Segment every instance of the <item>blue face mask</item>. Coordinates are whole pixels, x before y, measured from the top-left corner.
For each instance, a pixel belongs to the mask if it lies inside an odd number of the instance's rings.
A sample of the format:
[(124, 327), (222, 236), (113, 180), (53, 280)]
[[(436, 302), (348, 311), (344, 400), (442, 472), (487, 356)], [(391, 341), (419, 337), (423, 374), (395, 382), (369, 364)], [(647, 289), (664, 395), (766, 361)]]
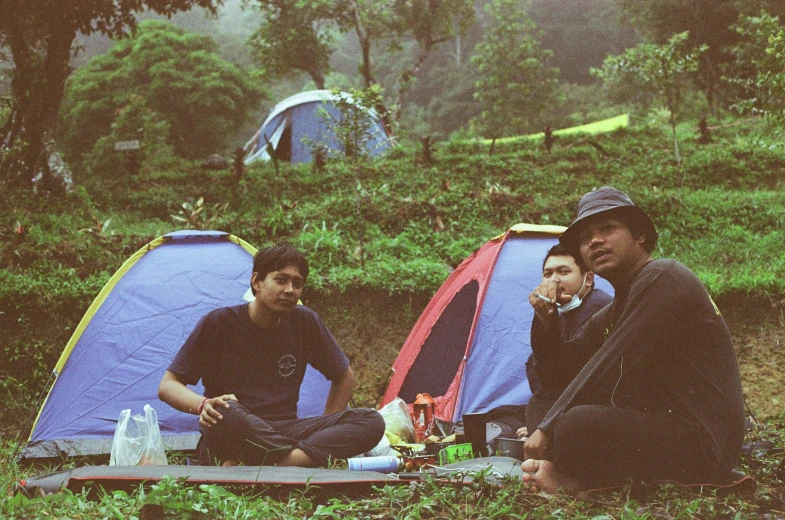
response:
[(585, 286), (586, 280), (588, 273), (585, 273), (583, 281), (581, 287), (568, 303), (564, 304), (557, 308), (557, 310), (560, 315), (564, 313), (575, 309), (582, 304), (582, 298), (579, 297), (580, 292), (582, 291)]

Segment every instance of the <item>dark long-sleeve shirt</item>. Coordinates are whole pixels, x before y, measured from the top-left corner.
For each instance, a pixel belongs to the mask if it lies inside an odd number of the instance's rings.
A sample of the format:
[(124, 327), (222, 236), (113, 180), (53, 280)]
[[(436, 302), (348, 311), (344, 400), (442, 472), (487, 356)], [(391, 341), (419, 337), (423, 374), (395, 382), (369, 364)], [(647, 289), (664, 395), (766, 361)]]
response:
[[(563, 342), (559, 345), (566, 348), (552, 348), (548, 346), (544, 349), (542, 344), (532, 342), (533, 351), (526, 364), (529, 383), (533, 394), (546, 396), (549, 400), (556, 400), (562, 392), (596, 351), (569, 350), (569, 344), (563, 343), (576, 336), (580, 335), (585, 328), (590, 318), (600, 310), (612, 302), (612, 296), (599, 289), (594, 289), (586, 295), (580, 307), (559, 315), (558, 320), (558, 326)], [(532, 326), (537, 326), (539, 320), (535, 319)]]
[(585, 404), (599, 404), (634, 410), (673, 413), (698, 435), (704, 455), (718, 471), (730, 471), (736, 464), (744, 436), (745, 422), (743, 399), (739, 370), (729, 331), (718, 309), (697, 277), (681, 263), (669, 258), (650, 261), (626, 286), (617, 287), (613, 303), (596, 314), (588, 323), (582, 334), (566, 342), (561, 339), (557, 326), (545, 331), (536, 323), (532, 331), (532, 344), (539, 348), (566, 349), (585, 352), (596, 352), (567, 387), (538, 428), (551, 437), (561, 416), (573, 406)]

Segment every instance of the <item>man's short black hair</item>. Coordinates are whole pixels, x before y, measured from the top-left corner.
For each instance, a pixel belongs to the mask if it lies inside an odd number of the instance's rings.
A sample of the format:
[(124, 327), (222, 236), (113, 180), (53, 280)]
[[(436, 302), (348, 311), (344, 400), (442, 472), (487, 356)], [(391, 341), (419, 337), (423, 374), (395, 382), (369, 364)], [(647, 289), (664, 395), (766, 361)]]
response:
[(636, 212), (627, 210), (624, 208), (620, 208), (609, 213), (627, 225), (633, 237), (637, 238), (644, 235), (645, 240), (642, 246), (650, 255), (656, 247), (658, 236), (646, 219)]
[[(288, 242), (280, 242), (275, 245), (258, 250), (254, 257), (253, 272), (258, 273), (263, 280), (270, 272), (276, 271), (291, 265), (297, 267), (304, 279), (307, 279), (309, 272), (309, 266), (306, 258), (298, 249)], [(252, 288), (252, 292), (255, 296), (256, 291)]]
[(581, 273), (586, 273), (588, 269), (585, 263), (579, 254), (577, 257), (571, 254), (564, 245), (558, 243), (550, 248), (546, 254), (543, 262), (542, 269), (544, 270), (546, 261), (552, 256), (565, 256), (573, 258), (575, 262)]

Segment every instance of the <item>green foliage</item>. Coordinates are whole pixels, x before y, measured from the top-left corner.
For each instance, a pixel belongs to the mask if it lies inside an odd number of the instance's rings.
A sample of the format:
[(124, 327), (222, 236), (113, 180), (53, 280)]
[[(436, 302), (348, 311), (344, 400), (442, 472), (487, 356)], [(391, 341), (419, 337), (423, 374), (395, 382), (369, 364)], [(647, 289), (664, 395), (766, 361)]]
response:
[[(410, 92), (409, 101), (405, 106), (400, 126), (413, 137), (431, 136), (435, 139), (447, 139), (451, 133), (468, 128), (468, 122), (480, 114), (482, 108), (474, 99), (475, 86), (478, 76), (477, 66), (468, 60), (456, 65), (452, 59), (438, 64), (423, 70)], [(416, 104), (422, 99), (425, 104)]]
[(678, 119), (678, 111), (682, 102), (682, 94), (687, 82), (698, 69), (699, 56), (709, 48), (705, 45), (690, 49), (687, 45), (689, 36), (688, 32), (672, 35), (666, 44), (659, 45), (644, 43), (626, 51), (620, 55), (607, 57), (601, 69), (592, 69), (592, 73), (609, 84), (620, 83), (625, 84), (632, 89), (643, 89), (659, 97), (664, 103), (670, 114), (670, 120), (674, 142), (674, 152), (678, 163), (680, 158), (676, 136), (676, 126)]
[(534, 25), (527, 13), (528, 4), (515, 0), (494, 0), (485, 6), (490, 20), (482, 41), (476, 46), (472, 59), (479, 69), (480, 74), (476, 82), (475, 98), (484, 109), (477, 122), (484, 136), (493, 139), (507, 135), (518, 135), (534, 129), (534, 125), (541, 123), (541, 115), (552, 102), (557, 83), (556, 76), (558, 71), (547, 65), (552, 52), (541, 48)]
[[(98, 177), (115, 176), (124, 170), (129, 176), (138, 173), (136, 170), (146, 173), (173, 166), (176, 160), (173, 146), (168, 143), (171, 130), (171, 126), (160, 113), (151, 110), (141, 96), (133, 96), (128, 105), (118, 110), (119, 114), (111, 124), (109, 134), (99, 137), (89, 152), (85, 153), (83, 163), (86, 169)], [(141, 147), (137, 150), (118, 151), (114, 149), (115, 142), (138, 140)]]
[(53, 137), (64, 93), (63, 86), (71, 72), (71, 50), (78, 33), (85, 36), (95, 33), (111, 36), (120, 36), (136, 26), (136, 14), (146, 10), (168, 16), (197, 5), (213, 13), (220, 0), (139, 0), (131, 2), (95, 1), (63, 4), (56, 7), (46, 2), (4, 3), (0, 13), (0, 46), (10, 50), (12, 66), (10, 88), (11, 124), (3, 125), (0, 131), (0, 169), (9, 181), (19, 187), (28, 187), (31, 181), (40, 171), (44, 188), (52, 192), (56, 191), (50, 163), (52, 154), (46, 144)]
[(778, 17), (762, 11), (757, 15), (740, 15), (738, 21), (732, 28), (740, 37), (738, 42), (730, 48), (729, 52), (733, 59), (726, 65), (723, 79), (730, 84), (735, 102), (732, 106), (742, 113), (768, 113), (785, 109), (785, 94), (782, 88), (784, 82), (775, 79), (785, 75), (785, 68), (776, 48), (781, 45), (783, 30)]
[[(700, 54), (696, 71), (699, 84), (711, 102), (718, 97), (719, 70), (729, 59), (728, 48), (739, 41), (739, 35), (730, 28), (741, 12), (761, 9), (761, 3), (748, 0), (619, 0), (620, 5), (635, 27), (650, 41), (657, 44), (665, 44), (676, 34), (687, 32), (689, 35), (685, 43), (686, 48), (691, 50), (705, 47), (705, 51)], [(772, 5), (780, 2), (768, 2)]]
[(689, 49), (686, 45), (689, 35), (685, 32), (671, 37), (667, 43), (662, 45), (643, 43), (616, 56), (607, 57), (601, 69), (593, 69), (592, 73), (607, 83), (623, 83), (632, 89), (643, 89), (654, 95), (659, 96), (675, 120), (682, 91), (686, 85), (684, 84), (697, 69), (699, 56), (706, 48)]
[(170, 215), (173, 220), (182, 224), (185, 229), (195, 229), (199, 230), (210, 229), (221, 226), (217, 225), (222, 215), (226, 210), (228, 206), (228, 202), (221, 205), (216, 203), (211, 207), (204, 206), (204, 197), (201, 197), (193, 203), (186, 201), (182, 203), (177, 215)]
[(193, 485), (186, 480), (167, 477), (154, 484), (141, 486), (133, 491), (101, 491), (91, 497), (87, 490), (77, 493), (65, 490), (50, 495), (31, 498), (10, 493), (18, 478), (24, 478), (29, 471), (19, 467), (11, 459), (13, 445), (4, 441), (0, 447), (0, 516), (10, 520), (34, 518), (172, 518), (176, 519), (343, 518), (405, 520), (426, 518), (475, 519), (601, 519), (620, 518), (625, 520), (663, 518), (751, 519), (764, 517), (782, 509), (781, 485), (775, 476), (785, 443), (785, 434), (781, 424), (773, 421), (756, 425), (746, 436), (747, 443), (771, 443), (772, 449), (751, 450), (741, 461), (741, 470), (757, 479), (758, 488), (754, 495), (721, 495), (705, 491), (700, 494), (676, 484), (667, 484), (644, 490), (627, 487), (594, 494), (585, 499), (562, 496), (544, 496), (526, 489), (520, 480), (499, 477), (489, 470), (472, 468), (456, 474), (450, 483), (428, 478), (407, 484), (380, 486), (366, 496), (349, 498), (340, 494), (326, 494), (315, 485), (277, 497), (246, 494), (214, 485)]
[(93, 150), (92, 165), (99, 166), (111, 161), (110, 141), (115, 138), (140, 139), (150, 159), (164, 150), (160, 148), (169, 144), (181, 157), (194, 158), (203, 157), (223, 149), (234, 128), (243, 124), (263, 94), (253, 74), (224, 60), (218, 55), (216, 43), (211, 38), (187, 32), (166, 22), (152, 20), (143, 22), (134, 36), (118, 41), (108, 53), (94, 58), (86, 65), (78, 69), (69, 80), (61, 113), (61, 145), (70, 158), (78, 161), (81, 155)]
[[(337, 110), (337, 115), (325, 109), (320, 109), (320, 115), (330, 133), (334, 134), (344, 158), (355, 162), (369, 158), (373, 150), (369, 149), (368, 145), (375, 137), (374, 129), (378, 123), (378, 116), (373, 108), (382, 104), (382, 91), (380, 85), (373, 85), (364, 89), (352, 89), (348, 92), (332, 89), (330, 102)], [(315, 154), (321, 149), (321, 153), (334, 154), (334, 150), (325, 150), (320, 143), (310, 143)]]
[(285, 0), (259, 0), (259, 9), (263, 15), (260, 27), (248, 40), (254, 57), (267, 73), (273, 77), (280, 78), (290, 76), (297, 72), (308, 73), (318, 89), (325, 88), (325, 77), (329, 71), (329, 58), (336, 48), (338, 18), (341, 16), (340, 7), (328, 0), (289, 1)]

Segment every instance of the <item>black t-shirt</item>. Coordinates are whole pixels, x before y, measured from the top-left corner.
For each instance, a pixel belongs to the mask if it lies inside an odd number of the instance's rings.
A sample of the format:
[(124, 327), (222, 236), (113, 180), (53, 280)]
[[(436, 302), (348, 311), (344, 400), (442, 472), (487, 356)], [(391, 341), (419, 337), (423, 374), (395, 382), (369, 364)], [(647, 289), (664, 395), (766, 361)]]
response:
[(280, 323), (275, 329), (263, 329), (250, 320), (247, 304), (217, 309), (202, 318), (167, 369), (183, 378), (187, 384), (195, 384), (201, 379), (204, 385), (206, 398), (232, 393), (256, 415), (271, 420), (291, 419), (296, 417), (299, 392), (307, 364), (311, 365), (332, 381), (340, 377), (350, 363), (323, 322), (313, 310), (301, 305), (282, 315)]
[(582, 334), (565, 343), (556, 331), (533, 328), (532, 342), (543, 348), (597, 351), (562, 394), (538, 428), (551, 436), (562, 414), (574, 406), (582, 404), (596, 404), (643, 411), (673, 413), (698, 433), (706, 459), (712, 462), (720, 475), (730, 471), (737, 461), (745, 431), (744, 405), (738, 364), (729, 331), (719, 311), (698, 278), (682, 264), (672, 259), (651, 260), (625, 287), (617, 287), (613, 303), (593, 316)]

